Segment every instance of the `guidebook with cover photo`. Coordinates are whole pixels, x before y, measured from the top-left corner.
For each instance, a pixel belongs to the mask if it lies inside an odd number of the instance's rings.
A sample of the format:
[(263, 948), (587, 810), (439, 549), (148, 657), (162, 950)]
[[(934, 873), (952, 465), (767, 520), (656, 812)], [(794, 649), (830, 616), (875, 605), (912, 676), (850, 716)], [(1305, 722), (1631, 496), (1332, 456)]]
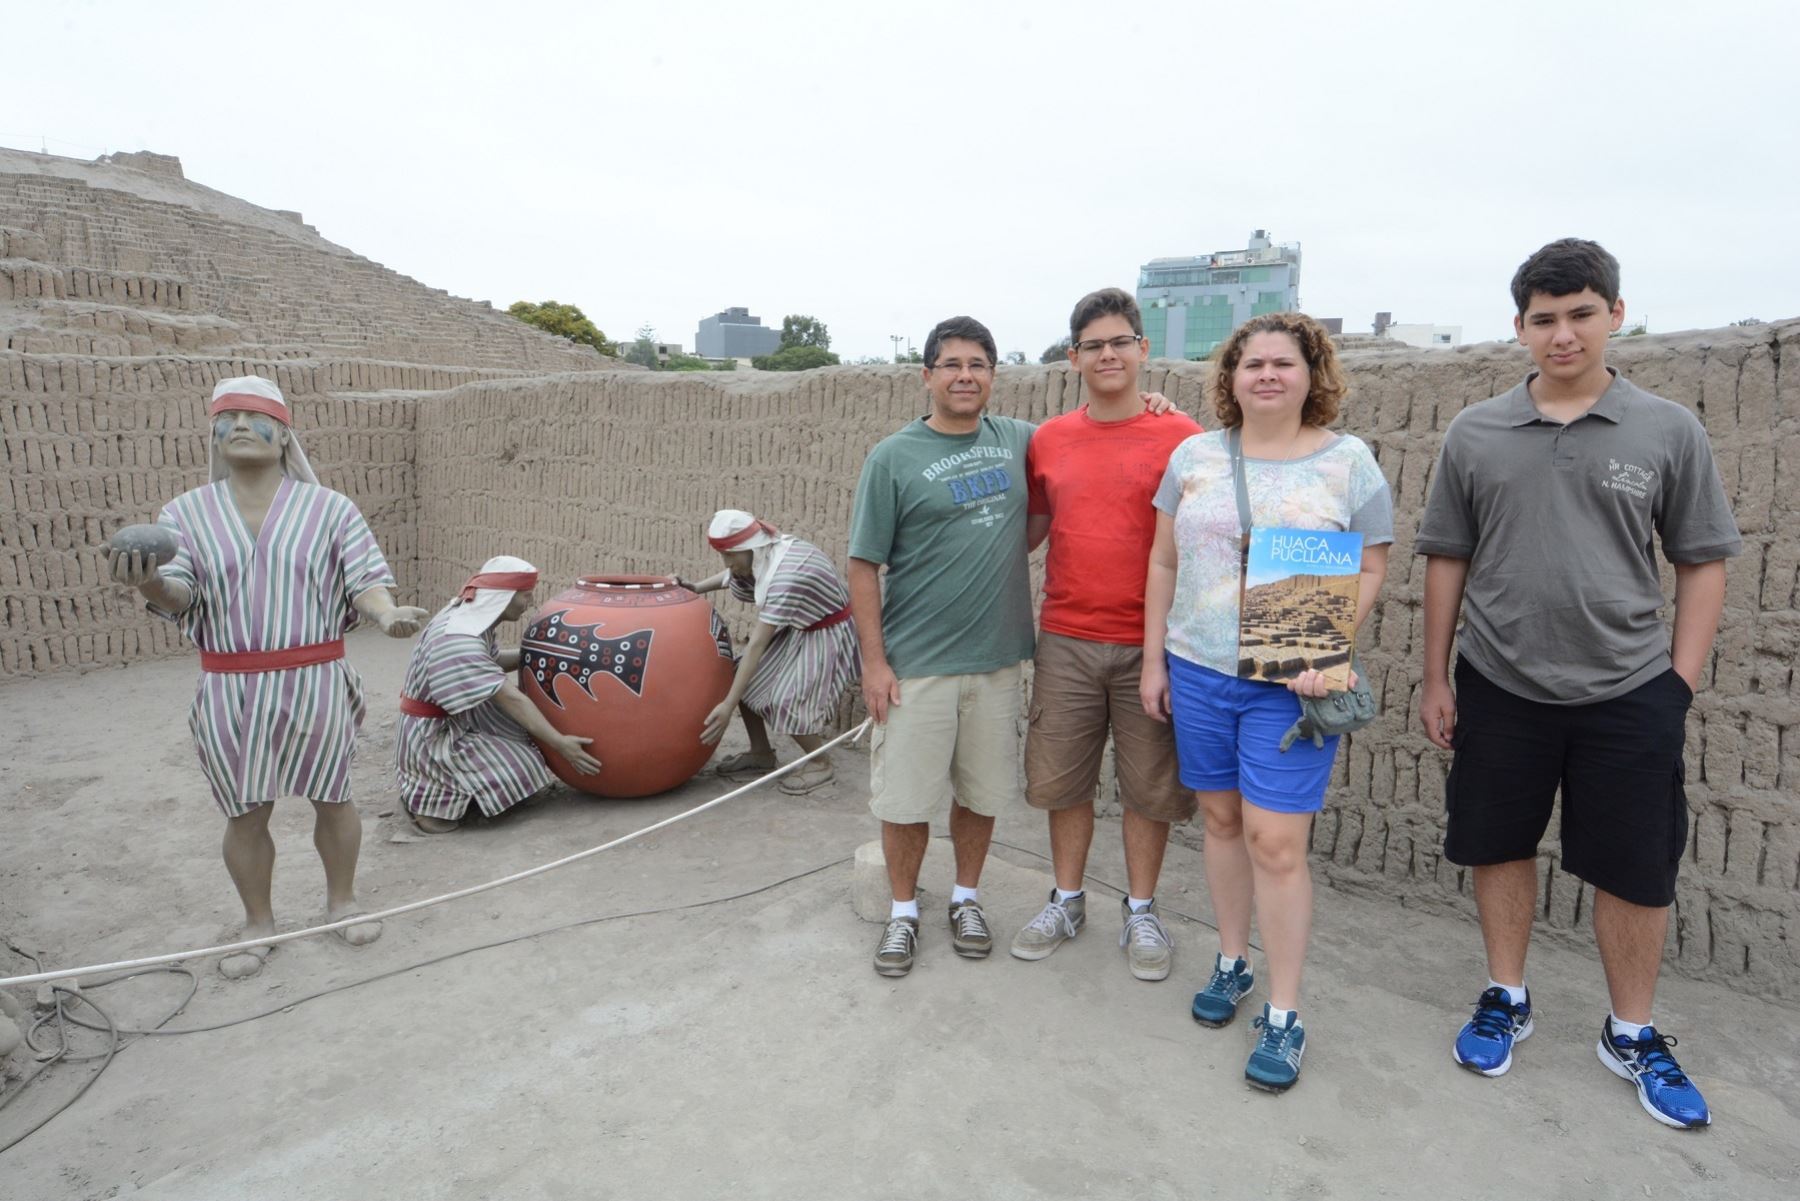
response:
[(1258, 528), (1251, 530), (1240, 610), (1238, 677), (1282, 682), (1310, 669), (1323, 671), (1331, 690), (1348, 690), (1358, 597), (1363, 537), (1362, 533), (1281, 528)]

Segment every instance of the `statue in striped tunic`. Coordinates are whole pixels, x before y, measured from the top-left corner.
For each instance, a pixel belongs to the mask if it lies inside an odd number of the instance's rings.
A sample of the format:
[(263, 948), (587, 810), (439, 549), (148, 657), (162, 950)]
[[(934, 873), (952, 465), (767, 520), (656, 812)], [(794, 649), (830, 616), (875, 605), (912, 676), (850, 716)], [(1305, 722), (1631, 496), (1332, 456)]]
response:
[(412, 653), (403, 689), (396, 755), (400, 795), (414, 825), (426, 834), (453, 831), (472, 806), (488, 817), (499, 815), (555, 782), (534, 739), (560, 754), (583, 775), (599, 771), (601, 763), (584, 749), (593, 740), (558, 732), (511, 678), (519, 663), (519, 648), (499, 649), (495, 629), (501, 622), (519, 619), (529, 610), (539, 574), (529, 562), (510, 556), (493, 557), (429, 623)]
[[(730, 693), (707, 717), (700, 738), (714, 744), (723, 736), (734, 711), (741, 713), (751, 749), (724, 759), (716, 769), (722, 775), (767, 771), (778, 765), (768, 731), (786, 734), (808, 754), (822, 746), (842, 696), (861, 676), (861, 655), (845, 580), (825, 552), (740, 510), (720, 510), (708, 527), (708, 542), (723, 558), (727, 568), (717, 575), (686, 586), (699, 594), (728, 587), (734, 596), (757, 608), (757, 622), (739, 660)], [(777, 782), (782, 791), (794, 796), (809, 792), (834, 778), (829, 756), (821, 756)]]
[[(138, 588), (154, 613), (174, 621), (199, 650), (202, 670), (189, 720), (201, 767), (227, 823), (223, 858), (245, 909), (244, 937), (275, 933), (270, 893), (275, 850), (268, 828), (273, 800), (304, 795), (315, 807), (315, 841), (326, 872), (326, 915), (335, 921), (359, 914), (354, 881), (362, 828), (350, 796), (350, 764), (365, 708), (360, 677), (344, 658), (343, 635), (365, 616), (393, 638), (412, 637), (427, 613), (395, 604), (393, 576), (361, 512), (347, 497), (319, 485), (292, 426), (288, 405), (275, 384), (253, 376), (220, 381), (210, 404), (209, 483), (174, 498), (161, 512), (158, 523), (174, 532), (177, 550), (167, 563), (148, 552), (112, 550), (108, 563), (113, 580)], [(220, 971), (230, 979), (256, 975), (271, 948), (261, 946), (221, 959)], [(348, 944), (362, 945), (380, 936), (380, 922), (364, 922), (338, 931)]]

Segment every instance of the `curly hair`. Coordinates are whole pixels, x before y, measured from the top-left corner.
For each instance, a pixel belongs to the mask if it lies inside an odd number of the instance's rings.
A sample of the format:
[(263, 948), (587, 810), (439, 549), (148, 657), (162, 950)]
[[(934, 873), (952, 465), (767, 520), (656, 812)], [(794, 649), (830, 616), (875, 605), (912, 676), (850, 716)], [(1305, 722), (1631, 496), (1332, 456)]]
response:
[(1232, 392), (1232, 381), (1248, 340), (1258, 333), (1287, 333), (1297, 343), (1310, 375), (1310, 388), (1300, 416), (1304, 425), (1325, 426), (1336, 420), (1348, 387), (1330, 335), (1316, 321), (1302, 313), (1286, 312), (1259, 315), (1235, 329), (1229, 338), (1215, 349), (1212, 360), (1214, 369), (1209, 386), (1216, 415), (1224, 428), (1234, 428), (1242, 424), (1243, 413)]

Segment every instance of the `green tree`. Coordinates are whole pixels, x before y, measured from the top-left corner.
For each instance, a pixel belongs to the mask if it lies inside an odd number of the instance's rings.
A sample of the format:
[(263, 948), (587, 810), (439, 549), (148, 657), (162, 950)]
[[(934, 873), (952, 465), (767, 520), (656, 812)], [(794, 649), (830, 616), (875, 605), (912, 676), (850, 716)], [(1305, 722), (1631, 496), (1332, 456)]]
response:
[(636, 339), (625, 352), (623, 356), (626, 361), (633, 362), (652, 370), (660, 369), (661, 365), (656, 348), (656, 332), (653, 326), (647, 323), (638, 329)]
[(565, 337), (572, 341), (592, 346), (602, 354), (616, 356), (619, 348), (607, 339), (601, 330), (576, 306), (551, 300), (537, 303), (518, 301), (509, 306), (507, 312), (519, 320), (550, 333)]
[(1026, 365), (1028, 361), (1025, 352), (1016, 350), (1007, 353), (1004, 357), (1004, 363), (1008, 365)]
[(759, 370), (776, 371), (800, 371), (840, 364), (839, 356), (823, 348), (814, 346), (789, 346), (768, 355), (754, 357), (751, 361), (753, 367)]
[(672, 371), (708, 371), (713, 370), (713, 365), (708, 359), (682, 353), (676, 353), (670, 355), (666, 363), (662, 364), (662, 369)]
[(1066, 362), (1071, 343), (1069, 337), (1065, 336), (1047, 347), (1040, 357), (1039, 362), (1043, 364), (1052, 364), (1060, 362)]
[(779, 346), (783, 349), (798, 347), (815, 347), (822, 350), (829, 350), (830, 338), (827, 327), (814, 317), (803, 315), (787, 315), (783, 320)]

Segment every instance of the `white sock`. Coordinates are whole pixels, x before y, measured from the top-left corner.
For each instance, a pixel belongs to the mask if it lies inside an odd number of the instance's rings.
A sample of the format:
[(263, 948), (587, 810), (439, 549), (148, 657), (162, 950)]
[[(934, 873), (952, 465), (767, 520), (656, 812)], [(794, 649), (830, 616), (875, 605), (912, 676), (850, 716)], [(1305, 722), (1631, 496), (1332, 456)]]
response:
[(1490, 978), (1489, 987), (1500, 989), (1506, 993), (1511, 1004), (1516, 1005), (1523, 1004), (1527, 999), (1527, 991), (1523, 984), (1517, 985), (1509, 985), (1503, 984)]
[(954, 885), (951, 893), (950, 904), (954, 905), (969, 901), (976, 901), (978, 889), (959, 885)]
[(1133, 913), (1141, 913), (1148, 910), (1154, 898), (1140, 898), (1127, 896), (1128, 909)]
[(918, 920), (920, 913), (917, 897), (908, 901), (893, 900), (890, 918), (909, 917)]
[(1286, 1028), (1293, 1025), (1298, 1025), (1297, 1011), (1293, 1010), (1279, 1009), (1269, 1006), (1266, 1011), (1265, 1018), (1268, 1023), (1278, 1028)]
[(1648, 1028), (1648, 1024), (1642, 1025), (1625, 1021), (1613, 1013), (1610, 1017), (1612, 1032), (1614, 1036), (1624, 1036), (1634, 1041), (1641, 1037), (1643, 1030)]
[[(1217, 969), (1228, 973), (1234, 970), (1240, 957), (1230, 956), (1221, 951), (1217, 957)], [(1248, 970), (1247, 955), (1244, 959), (1246, 972)]]
[(1080, 889), (1072, 891), (1065, 890), (1058, 886), (1055, 890), (1056, 899), (1058, 903), (1065, 904), (1070, 900), (1084, 896), (1084, 890)]

